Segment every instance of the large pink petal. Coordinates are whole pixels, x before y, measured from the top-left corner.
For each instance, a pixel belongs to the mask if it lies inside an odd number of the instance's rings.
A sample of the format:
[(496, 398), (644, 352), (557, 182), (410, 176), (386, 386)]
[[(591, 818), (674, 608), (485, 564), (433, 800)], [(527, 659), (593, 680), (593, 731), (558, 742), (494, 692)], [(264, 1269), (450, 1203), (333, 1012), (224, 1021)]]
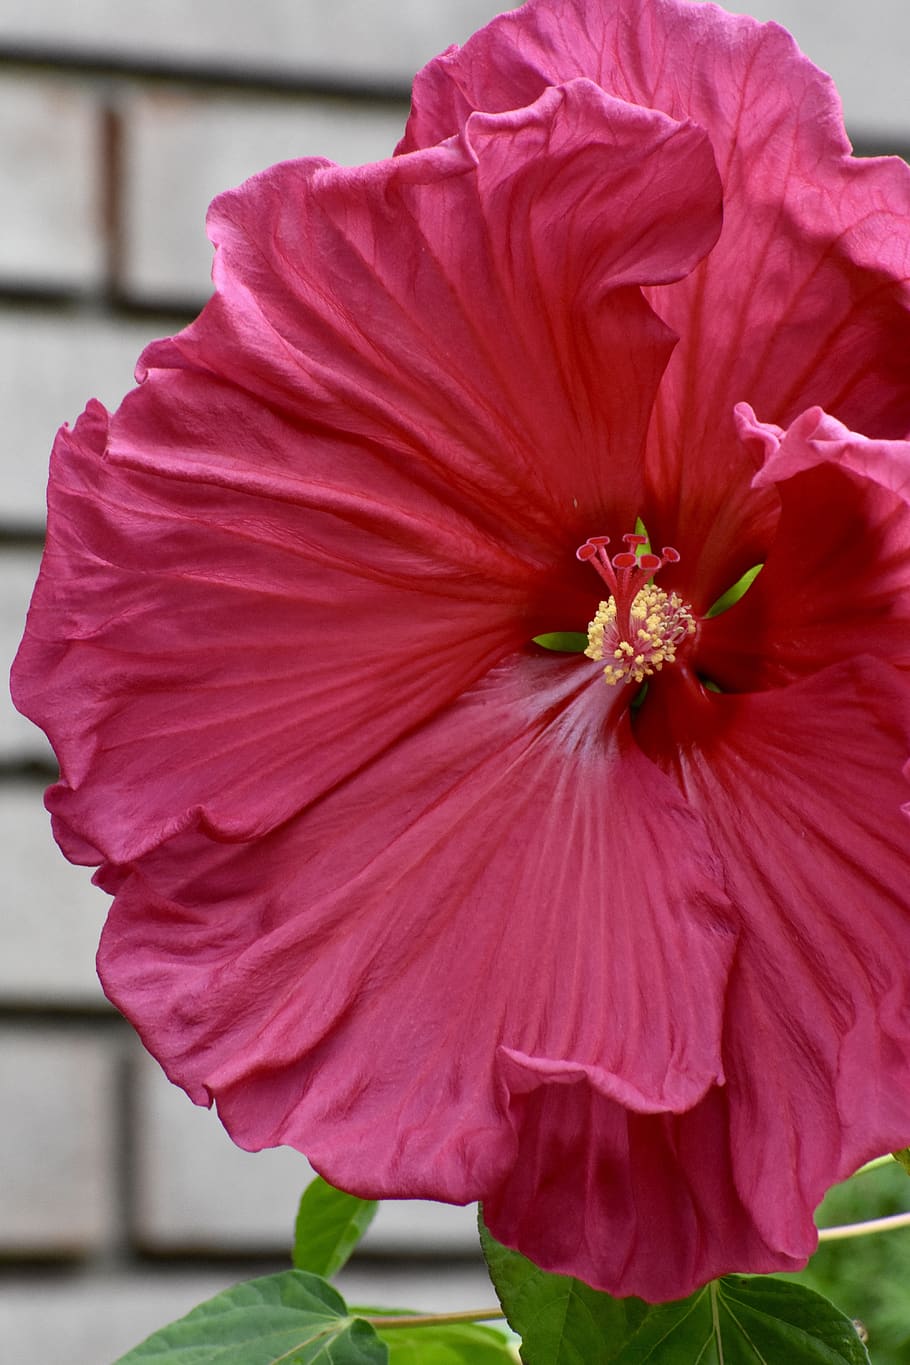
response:
[[(262, 469), (256, 453), (295, 442), (294, 429), (240, 394), (224, 390), (220, 427), (196, 435), (197, 452), (228, 430), (249, 461), (247, 477), (223, 482), (129, 471), (105, 458), (107, 416), (98, 404), (57, 440), (52, 465), (48, 545), (13, 676), (13, 698), (52, 737), (63, 779), (47, 795), (58, 837), (69, 856), (79, 861), (127, 860), (196, 823), (228, 838), (250, 837), (275, 825), (472, 681), (533, 632), (535, 573), (467, 524), (415, 495), (410, 502), (385, 504), (348, 490), (350, 513), (325, 512), (295, 495), (305, 481)], [(197, 418), (187, 398), (170, 430), (150, 427), (148, 437), (167, 467), (167, 440), (192, 431)]]
[(910, 691), (905, 674), (871, 659), (831, 667), (815, 677), (788, 687), (742, 696), (701, 694), (667, 710), (671, 749), (662, 747), (662, 761), (676, 773), (691, 808), (702, 816), (725, 868), (727, 890), (746, 924), (729, 997), (725, 1057), (737, 1188), (767, 1240), (792, 1255), (809, 1250), (809, 1212), (827, 1188), (873, 1154), (904, 1145), (910, 1135), (910, 993), (906, 968), (910, 947), (906, 762), (910, 746)]
[(695, 605), (702, 611), (757, 559), (773, 523), (774, 499), (757, 499), (733, 430), (733, 406), (746, 398), (770, 420), (786, 425), (811, 404), (820, 404), (846, 423), (873, 436), (905, 436), (910, 428), (910, 402), (903, 359), (910, 345), (908, 216), (910, 212), (910, 171), (898, 160), (855, 161), (850, 157), (835, 89), (780, 28), (680, 0), (533, 0), (519, 11), (499, 17), (467, 43), (435, 60), (416, 78), (412, 116), (402, 149), (431, 144), (455, 130), (475, 108), (496, 110), (528, 103), (546, 86), (583, 74), (621, 99), (698, 121), (711, 138), (724, 186), (724, 229), (718, 244), (701, 267), (681, 283), (648, 292), (656, 309), (681, 337), (661, 387), (649, 449), (650, 495), (644, 519), (657, 542), (671, 540), (682, 552)]
[(722, 1078), (719, 1054), (726, 982), (736, 938), (710, 846), (672, 785), (632, 743), (627, 718), (610, 721), (608, 689), (588, 662), (516, 655), (441, 716), (269, 838), (247, 846), (216, 845), (198, 834), (182, 836), (142, 861), (120, 886), (98, 959), (105, 988), (173, 1078), (199, 1101), (214, 1100), (233, 1138), (247, 1148), (285, 1143), (303, 1150), (332, 1181), (366, 1195), (428, 1195), (458, 1201), (488, 1194), (506, 1174), (517, 1152), (509, 1094), (570, 1082), (638, 1113), (686, 1110)]
[(589, 82), (579, 79), (520, 110), (474, 117), (446, 145), (353, 171), (311, 162), (281, 164), (215, 201), (210, 214), (218, 295), (196, 323), (172, 342), (150, 346), (142, 361), (151, 380), (126, 409), (113, 446), (119, 457), (131, 459), (130, 440), (174, 366), (212, 372), (262, 397), (296, 421), (357, 438), (364, 472), (347, 456), (352, 475), (384, 479), (387, 464), (503, 536), (552, 552), (569, 522), (582, 540), (593, 524), (629, 528), (641, 508), (641, 454), (653, 402), (674, 338), (643, 302), (639, 285), (674, 281), (692, 269), (713, 244), (720, 226), (720, 189), (707, 140), (699, 129), (607, 97)]
[(903, 677), (880, 664), (844, 665), (793, 687), (742, 697), (706, 695), (693, 690), (664, 707), (665, 733), (653, 747), (704, 822), (725, 869), (725, 888), (742, 915), (742, 936), (730, 979), (724, 1033), (725, 1084), (682, 1115), (635, 1114), (580, 1086), (514, 1092), (511, 1109), (519, 1136), (518, 1157), (506, 1180), (484, 1202), (491, 1231), (549, 1269), (574, 1274), (611, 1292), (660, 1300), (680, 1296), (721, 1273), (797, 1269), (815, 1247), (812, 1212), (828, 1187), (877, 1153), (904, 1145), (910, 1135), (910, 997), (906, 969), (910, 943), (904, 765), (910, 741), (910, 698)]
[(16, 676), (18, 702), (47, 728), (60, 755), (64, 780), (49, 797), (61, 839), (74, 857), (88, 857), (87, 843), (121, 863), (196, 823), (232, 840), (271, 829), (451, 700), (496, 662), (539, 631), (588, 618), (591, 589), (572, 552), (579, 539), (608, 522), (629, 529), (640, 501), (640, 457), (651, 403), (673, 339), (644, 302), (636, 282), (677, 277), (708, 249), (719, 224), (717, 175), (704, 136), (661, 115), (625, 109), (582, 80), (513, 115), (478, 118), (449, 146), (352, 172), (309, 161), (277, 167), (218, 201), (214, 212), (220, 294), (188, 332), (145, 353), (145, 380), (105, 427), (96, 415), (59, 439), (52, 470), (49, 546)]
[(514, 1095), (511, 1112), (519, 1137), (517, 1157), (507, 1179), (484, 1200), (484, 1218), (497, 1239), (521, 1250), (545, 1270), (572, 1275), (619, 1297), (634, 1295), (655, 1303), (684, 1297), (709, 1280), (726, 1273), (796, 1270), (805, 1262), (805, 1254), (792, 1256), (765, 1241), (750, 1210), (737, 1193), (726, 1087), (714, 1087), (696, 1107), (682, 1115), (637, 1114), (585, 1086), (565, 1084)]
[(831, 664), (865, 654), (907, 667), (910, 657), (910, 441), (872, 440), (851, 432), (817, 408), (805, 412), (784, 432), (771, 424), (759, 423), (745, 404), (738, 413), (742, 437), (764, 460), (755, 484), (778, 487), (783, 512), (762, 572), (737, 606), (701, 624), (696, 667), (726, 690), (743, 691), (777, 685), (811, 674)]

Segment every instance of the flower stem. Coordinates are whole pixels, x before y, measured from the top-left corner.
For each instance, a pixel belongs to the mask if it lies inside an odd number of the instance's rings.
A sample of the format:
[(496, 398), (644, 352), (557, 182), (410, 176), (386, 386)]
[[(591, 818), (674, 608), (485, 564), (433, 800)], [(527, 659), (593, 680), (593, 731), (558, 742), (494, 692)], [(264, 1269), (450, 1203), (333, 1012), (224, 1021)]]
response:
[(375, 1328), (404, 1328), (445, 1325), (467, 1322), (481, 1322), (496, 1319), (504, 1319), (505, 1315), (500, 1307), (469, 1310), (464, 1310), (448, 1313), (424, 1314), (414, 1314), (395, 1316), (370, 1316), (363, 1319)]
[(819, 1241), (830, 1241), (868, 1235), (889, 1230), (910, 1226), (910, 1211), (853, 1224), (824, 1228), (819, 1231)]

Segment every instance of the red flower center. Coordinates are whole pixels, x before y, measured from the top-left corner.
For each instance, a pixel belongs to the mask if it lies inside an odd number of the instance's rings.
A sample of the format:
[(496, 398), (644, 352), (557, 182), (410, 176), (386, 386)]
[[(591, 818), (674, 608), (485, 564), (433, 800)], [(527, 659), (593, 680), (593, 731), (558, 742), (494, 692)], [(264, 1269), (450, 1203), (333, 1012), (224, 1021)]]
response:
[(664, 547), (660, 556), (639, 550), (648, 543), (644, 535), (629, 533), (622, 538), (628, 549), (611, 557), (607, 554), (608, 536), (591, 537), (575, 552), (580, 561), (590, 563), (611, 590), (609, 600), (601, 601), (593, 619), (588, 626), (588, 645), (584, 653), (595, 661), (607, 660), (603, 675), (607, 683), (632, 682), (639, 683), (675, 660), (678, 646), (696, 631), (696, 622), (689, 606), (674, 592), (669, 594), (654, 586), (653, 578), (665, 564), (678, 562), (680, 557), (674, 547)]

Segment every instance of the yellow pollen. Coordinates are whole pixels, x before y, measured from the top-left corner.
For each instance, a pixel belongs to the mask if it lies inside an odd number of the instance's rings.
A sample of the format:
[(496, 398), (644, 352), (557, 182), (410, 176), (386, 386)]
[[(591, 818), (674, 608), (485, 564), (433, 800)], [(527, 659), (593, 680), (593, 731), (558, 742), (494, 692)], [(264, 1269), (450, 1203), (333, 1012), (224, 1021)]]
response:
[(652, 584), (641, 589), (633, 599), (629, 612), (629, 634), (634, 643), (619, 637), (616, 621), (616, 604), (613, 596), (599, 604), (596, 614), (588, 627), (588, 645), (584, 653), (596, 662), (607, 658), (617, 661), (607, 663), (604, 669), (604, 679), (611, 687), (621, 682), (641, 683), (648, 677), (661, 670), (664, 664), (674, 662), (678, 645), (696, 631), (696, 623), (688, 607), (675, 592), (669, 594)]

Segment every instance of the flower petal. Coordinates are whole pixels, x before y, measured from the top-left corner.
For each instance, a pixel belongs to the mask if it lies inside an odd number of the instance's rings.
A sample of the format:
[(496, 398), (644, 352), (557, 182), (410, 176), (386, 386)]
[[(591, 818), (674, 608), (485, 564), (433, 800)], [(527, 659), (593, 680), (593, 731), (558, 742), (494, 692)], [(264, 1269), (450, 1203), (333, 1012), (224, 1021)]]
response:
[[(351, 491), (349, 517), (300, 506), (293, 471), (284, 479), (256, 462), (258, 448), (293, 446), (295, 431), (243, 394), (224, 392), (220, 413), (249, 461), (249, 479), (228, 484), (124, 469), (106, 457), (107, 413), (94, 404), (72, 432), (61, 432), (53, 455), (48, 546), (13, 675), (14, 700), (52, 737), (63, 780), (47, 794), (58, 840), (76, 862), (127, 861), (197, 823), (223, 838), (247, 838), (272, 827), (326, 787), (356, 769), (421, 715), (438, 707), (528, 636), (534, 574), (453, 514), (446, 530), (461, 529), (460, 563), (443, 537), (434, 555), (433, 516), (440, 512), (415, 495), (408, 504), (389, 506)], [(170, 429), (150, 424), (145, 437), (167, 465), (168, 442), (180, 442), (182, 427), (172, 416)], [(224, 438), (215, 424), (206, 435), (197, 429), (196, 453)], [(192, 433), (195, 416), (188, 391), (179, 411)]]
[(806, 1256), (814, 1245), (810, 1213), (828, 1187), (876, 1153), (903, 1146), (910, 1135), (910, 998), (906, 968), (910, 947), (910, 899), (908, 893), (907, 755), (910, 750), (910, 686), (902, 672), (870, 659), (835, 666), (789, 687), (741, 696), (706, 694), (670, 709), (664, 763), (676, 772), (691, 808), (702, 817), (726, 871), (726, 890), (742, 914), (744, 928), (728, 1000), (724, 1051), (736, 1187), (767, 1241), (787, 1255)]
[(148, 348), (141, 383), (104, 430), (97, 416), (59, 439), (52, 473), (49, 551), (17, 670), (17, 698), (52, 735), (65, 775), (49, 799), (61, 837), (75, 858), (92, 846), (123, 863), (196, 824), (230, 840), (258, 836), (287, 818), (449, 702), (510, 651), (553, 624), (554, 592), (585, 621), (590, 593), (572, 551), (594, 524), (632, 525), (641, 497), (641, 454), (650, 408), (673, 339), (642, 299), (639, 282), (677, 278), (709, 248), (719, 226), (719, 190), (710, 150), (699, 130), (608, 99), (589, 82), (578, 81), (515, 113), (477, 118), (448, 146), (353, 171), (305, 161), (276, 167), (215, 203), (218, 296), (184, 335)]
[(619, 98), (697, 121), (710, 135), (724, 186), (724, 230), (704, 265), (678, 284), (648, 292), (654, 307), (681, 337), (660, 390), (649, 447), (650, 497), (642, 512), (652, 536), (673, 541), (686, 561), (686, 577), (695, 606), (702, 611), (759, 559), (775, 518), (774, 498), (758, 499), (750, 488), (752, 469), (739, 452), (732, 423), (734, 404), (746, 398), (768, 418), (785, 426), (813, 402), (873, 436), (904, 436), (910, 429), (910, 406), (904, 361), (910, 342), (906, 221), (910, 212), (910, 169), (897, 159), (852, 160), (837, 96), (830, 80), (803, 57), (783, 29), (680, 0), (532, 0), (526, 7), (495, 19), (463, 47), (437, 57), (416, 79), (412, 115), (401, 149), (437, 142), (463, 124), (472, 109), (499, 109), (529, 103), (545, 85), (585, 75)]
[[(216, 200), (209, 215), (219, 295), (180, 338), (148, 348), (142, 363), (154, 382), (159, 368), (186, 366), (216, 374), (263, 397), (294, 421), (352, 436), (367, 449), (368, 467), (382, 459), (502, 536), (551, 552), (571, 520), (574, 535), (594, 524), (632, 524), (641, 507), (641, 453), (655, 392), (674, 340), (643, 301), (639, 286), (679, 279), (709, 251), (720, 228), (720, 190), (707, 139), (696, 128), (609, 98), (586, 80), (543, 92), (529, 108), (472, 117), (456, 138), (418, 154), (352, 170), (311, 162), (284, 163)], [(151, 397), (142, 390), (129, 413), (135, 430)]]
[(617, 1297), (636, 1296), (655, 1303), (682, 1298), (711, 1279), (731, 1271), (759, 1273), (800, 1269), (806, 1257), (790, 1257), (765, 1242), (749, 1209), (737, 1194), (726, 1088), (715, 1086), (695, 1108), (680, 1115), (636, 1114), (582, 1084), (535, 1089), (512, 1099), (512, 1116), (519, 1133), (518, 1155), (506, 1181), (484, 1200), (484, 1220), (497, 1239), (522, 1251), (544, 1269), (574, 1276)]
[(800, 415), (786, 432), (771, 424), (758, 422), (746, 404), (737, 413), (742, 438), (766, 460), (754, 481), (763, 488), (778, 484), (782, 511), (777, 531), (762, 571), (745, 596), (731, 610), (701, 623), (695, 667), (725, 690), (744, 691), (772, 686), (807, 676), (834, 663), (867, 654), (895, 664), (910, 665), (910, 441), (872, 440), (852, 432), (817, 408)]
[(252, 1148), (283, 1143), (298, 1147), (337, 1185), (378, 1196), (417, 1195), (463, 1201), (492, 1192), (516, 1156), (508, 1094), (570, 1081), (640, 1113), (685, 1110), (722, 1079), (719, 1056), (725, 985), (736, 937), (711, 850), (672, 784), (632, 744), (627, 721), (605, 725), (605, 686), (585, 663), (517, 655), (452, 707), (301, 816), (252, 846), (224, 846), (189, 833), (144, 859), (120, 886), (98, 959), (105, 988), (167, 1070), (198, 1102), (213, 1099), (235, 1141)]
[(906, 504), (910, 504), (910, 440), (871, 439), (848, 428), (817, 406), (801, 414), (785, 432), (772, 424), (759, 422), (749, 404), (741, 404), (736, 413), (738, 429), (743, 440), (751, 440), (762, 449), (764, 463), (752, 482), (759, 487), (781, 482), (807, 469), (830, 464), (846, 470), (894, 493)]
[(659, 1301), (683, 1296), (720, 1273), (798, 1270), (816, 1245), (813, 1211), (827, 1189), (873, 1155), (905, 1145), (910, 1132), (910, 1004), (905, 967), (910, 950), (904, 765), (910, 727), (907, 683), (894, 670), (869, 662), (838, 667), (802, 684), (750, 696), (701, 695), (662, 712), (672, 720), (660, 743), (648, 730), (644, 737), (685, 790), (688, 807), (701, 816), (725, 868), (725, 887), (742, 916), (742, 934), (729, 985), (724, 1032), (725, 1081), (690, 1110), (676, 1115), (635, 1114), (579, 1084), (512, 1095), (519, 1151), (507, 1179), (485, 1199), (485, 1217), (494, 1235), (554, 1271), (573, 1274), (611, 1293)]

